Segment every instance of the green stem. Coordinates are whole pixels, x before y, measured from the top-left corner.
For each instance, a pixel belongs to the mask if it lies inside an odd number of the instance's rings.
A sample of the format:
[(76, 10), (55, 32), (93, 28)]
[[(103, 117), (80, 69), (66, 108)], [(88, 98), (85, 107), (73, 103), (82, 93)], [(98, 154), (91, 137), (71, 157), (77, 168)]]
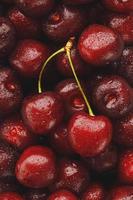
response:
[(65, 52), (65, 48), (61, 48), (61, 49), (57, 51), (48, 58), (43, 65), (41, 71), (39, 75), (38, 84), (38, 93), (42, 93), (42, 86), (41, 85), (43, 73), (47, 65), (50, 61), (50, 60), (56, 56), (57, 55), (63, 52)]
[(70, 66), (76, 81), (80, 91), (83, 97), (88, 109), (89, 113), (90, 116), (94, 116), (94, 114), (89, 103), (87, 98), (84, 92), (79, 80), (76, 74), (74, 66), (72, 62), (71, 56), (70, 49), (66, 47), (66, 52), (69, 60)]

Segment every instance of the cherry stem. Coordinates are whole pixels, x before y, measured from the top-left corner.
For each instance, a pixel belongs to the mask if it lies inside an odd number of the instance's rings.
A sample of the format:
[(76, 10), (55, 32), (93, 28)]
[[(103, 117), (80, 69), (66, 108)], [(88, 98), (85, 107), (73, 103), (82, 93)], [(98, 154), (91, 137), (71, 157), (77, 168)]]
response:
[(90, 116), (94, 116), (94, 114), (89, 103), (87, 98), (84, 92), (80, 82), (77, 76), (73, 63), (71, 57), (71, 52), (72, 42), (70, 42), (72, 41), (68, 42), (65, 48), (66, 50), (67, 55), (69, 60), (70, 66), (76, 81), (80, 91), (83, 97), (85, 102), (88, 109), (89, 114)]

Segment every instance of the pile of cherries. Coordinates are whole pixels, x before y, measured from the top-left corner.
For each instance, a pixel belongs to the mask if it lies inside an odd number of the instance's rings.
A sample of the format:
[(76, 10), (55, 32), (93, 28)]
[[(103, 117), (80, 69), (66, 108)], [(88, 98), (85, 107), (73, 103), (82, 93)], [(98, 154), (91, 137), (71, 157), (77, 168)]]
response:
[(0, 0), (0, 200), (133, 200), (133, 0)]

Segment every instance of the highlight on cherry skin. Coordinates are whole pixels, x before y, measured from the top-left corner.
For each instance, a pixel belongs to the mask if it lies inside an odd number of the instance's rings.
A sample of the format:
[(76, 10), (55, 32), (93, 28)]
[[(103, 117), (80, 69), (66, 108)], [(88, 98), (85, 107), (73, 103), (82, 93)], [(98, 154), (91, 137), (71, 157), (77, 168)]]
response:
[(133, 0), (59, 0), (1, 0), (0, 3), (0, 200), (133, 200)]

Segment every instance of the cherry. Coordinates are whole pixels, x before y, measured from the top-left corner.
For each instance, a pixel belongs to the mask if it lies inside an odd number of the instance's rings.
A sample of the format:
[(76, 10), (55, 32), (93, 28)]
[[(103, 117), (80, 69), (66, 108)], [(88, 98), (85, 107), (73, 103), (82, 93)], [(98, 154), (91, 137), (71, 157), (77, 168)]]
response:
[(48, 197), (46, 196), (48, 196), (47, 192), (43, 189), (32, 189), (28, 190), (28, 191), (25, 196), (26, 198), (26, 200), (47, 200)]
[(132, 200), (133, 196), (133, 187), (131, 186), (121, 186), (117, 187), (111, 191), (112, 192), (108, 195), (108, 199), (106, 200), (125, 200), (123, 199), (127, 200), (125, 199), (130, 200)]
[(14, 171), (16, 162), (18, 158), (18, 152), (15, 150), (17, 149), (15, 149), (6, 143), (5, 143), (2, 141), (0, 141), (0, 175), (1, 177), (14, 176)]
[(102, 25), (94, 24), (95, 25), (91, 25), (84, 30), (80, 37), (78, 45), (79, 52), (82, 58), (88, 63), (96, 66), (108, 64), (108, 63), (118, 59), (120, 56), (122, 52), (123, 48), (123, 41), (121, 37), (118, 33), (114, 31), (110, 28)]
[(55, 164), (55, 158), (53, 153), (49, 148), (42, 146), (34, 146), (26, 149), (21, 155), (16, 165), (16, 176), (20, 183), (28, 187), (35, 188), (41, 188), (46, 187), (54, 181), (56, 169)]
[(67, 155), (73, 155), (74, 153), (69, 141), (68, 137), (68, 133), (67, 126), (64, 124), (63, 124), (52, 133), (51, 132), (50, 139), (50, 143), (53, 149), (60, 154)]
[(4, 192), (6, 193), (1, 193), (0, 196), (0, 200), (24, 200), (23, 197), (18, 194), (14, 192)]
[(72, 193), (66, 190), (60, 190), (56, 192), (51, 194), (48, 199), (49, 200), (78, 200), (78, 198)]
[(17, 116), (11, 116), (11, 117), (3, 121), (0, 126), (0, 138), (4, 140), (5, 142), (9, 143), (13, 146), (21, 150), (25, 149), (27, 147), (36, 143), (35, 136), (32, 135), (24, 124), (21, 118)]
[(105, 192), (103, 186), (97, 183), (93, 183), (95, 184), (92, 184), (88, 187), (86, 191), (83, 195), (82, 200), (104, 200), (105, 198)]
[(45, 35), (50, 39), (54, 41), (63, 42), (69, 39), (71, 36), (79, 34), (83, 29), (86, 24), (86, 16), (84, 11), (78, 8), (66, 6), (67, 5), (59, 5), (48, 17), (48, 18), (43, 21), (43, 29), (44, 35)]
[(106, 172), (115, 168), (117, 163), (118, 156), (117, 149), (116, 150), (115, 146), (111, 145), (109, 146), (104, 150), (106, 151), (104, 151), (98, 155), (92, 158), (88, 159), (89, 164), (92, 169), (93, 170), (99, 173), (101, 173)]
[(6, 56), (10, 54), (15, 44), (15, 39), (16, 35), (14, 27), (10, 21), (6, 18), (4, 17), (0, 17), (0, 45), (1, 43), (0, 48), (0, 58), (6, 57)]
[(125, 0), (127, 1), (121, 0), (102, 0), (104, 5), (108, 8), (113, 11), (119, 12), (123, 12), (121, 13), (126, 12), (127, 12), (127, 13), (131, 11), (133, 11), (133, 2), (130, 0)]
[[(78, 52), (78, 49), (75, 47), (74, 46), (71, 50), (71, 56), (73, 63), (75, 67), (76, 74), (81, 77), (82, 77), (88, 74), (89, 72), (89, 67), (85, 65), (87, 64), (84, 62), (83, 61), (80, 56)], [(68, 58), (66, 54), (67, 53), (61, 53), (63, 54), (59, 54), (57, 58), (57, 67), (58, 69), (64, 76), (69, 77), (73, 77), (73, 75), (69, 62)]]
[(87, 4), (93, 1), (94, 0), (72, 0), (74, 1), (68, 0), (67, 0), (62, 1), (66, 4), (74, 5), (78, 5)]
[(9, 68), (3, 67), (1, 65), (0, 70), (0, 113), (1, 117), (6, 116), (11, 113), (15, 111), (19, 106), (22, 100), (22, 90), (19, 81), (17, 80), (15, 72)]
[(121, 35), (123, 39), (126, 44), (132, 44), (133, 42), (133, 32), (132, 34), (133, 26), (133, 14), (122, 14), (110, 13), (112, 14), (107, 14), (107, 16), (105, 16), (105, 20), (107, 25), (108, 26), (110, 27), (116, 31)]
[(129, 83), (129, 85), (130, 83), (132, 87), (133, 85), (133, 47), (125, 47), (125, 49), (124, 49), (121, 57), (120, 58), (118, 70), (118, 74), (119, 74), (125, 78)]
[(57, 177), (56, 181), (51, 188), (52, 191), (54, 191), (58, 189), (67, 189), (73, 192), (78, 194), (84, 191), (89, 183), (89, 177), (88, 170), (84, 165), (82, 162), (74, 160), (75, 159), (61, 159), (58, 165)]
[(76, 153), (77, 153), (84, 157), (90, 157), (95, 156), (105, 150), (105, 149), (109, 144), (111, 140), (112, 132), (112, 127), (111, 123), (108, 118), (107, 118), (104, 116), (90, 116), (86, 113), (82, 112), (81, 113), (77, 113), (71, 117), (68, 128), (70, 142), (72, 146)]
[(132, 109), (133, 105), (133, 93), (132, 88), (128, 85), (126, 81), (120, 77), (115, 75), (109, 75), (111, 76), (107, 76), (101, 81), (100, 81), (98, 85), (94, 88), (92, 96), (93, 96), (93, 100), (94, 104), (99, 111), (104, 114), (112, 118), (119, 118), (126, 114)]
[(16, 0), (16, 3), (19, 8), (27, 15), (35, 18), (41, 17), (48, 14), (52, 9), (54, 5), (54, 0), (31, 0), (33, 1), (27, 0)]
[(119, 169), (119, 173), (120, 179), (121, 181), (126, 183), (131, 184), (133, 183), (133, 166), (132, 168), (133, 164), (133, 150), (129, 150), (129, 151), (123, 153), (120, 158)]
[(41, 67), (43, 63), (48, 57), (49, 53), (49, 49), (48, 48), (45, 44), (35, 40), (27, 39), (19, 42), (16, 48), (13, 52), (10, 58), (10, 63), (12, 67), (16, 70), (22, 75), (28, 77), (36, 77), (39, 73), (41, 69)]
[(10, 20), (13, 24), (16, 30), (17, 34), (18, 37), (22, 39), (27, 38), (38, 38), (40, 35), (40, 31), (41, 33), (40, 29), (41, 29), (38, 21), (35, 20), (30, 18), (30, 17), (25, 16), (18, 8), (14, 8), (9, 11), (8, 16)]
[(57, 94), (53, 92), (44, 92), (46, 93), (39, 94), (32, 96), (26, 98), (23, 103), (22, 108), (22, 115), (24, 122), (31, 131), (36, 134), (45, 134), (50, 132), (57, 127), (61, 123), (64, 113), (63, 103), (61, 97)]

